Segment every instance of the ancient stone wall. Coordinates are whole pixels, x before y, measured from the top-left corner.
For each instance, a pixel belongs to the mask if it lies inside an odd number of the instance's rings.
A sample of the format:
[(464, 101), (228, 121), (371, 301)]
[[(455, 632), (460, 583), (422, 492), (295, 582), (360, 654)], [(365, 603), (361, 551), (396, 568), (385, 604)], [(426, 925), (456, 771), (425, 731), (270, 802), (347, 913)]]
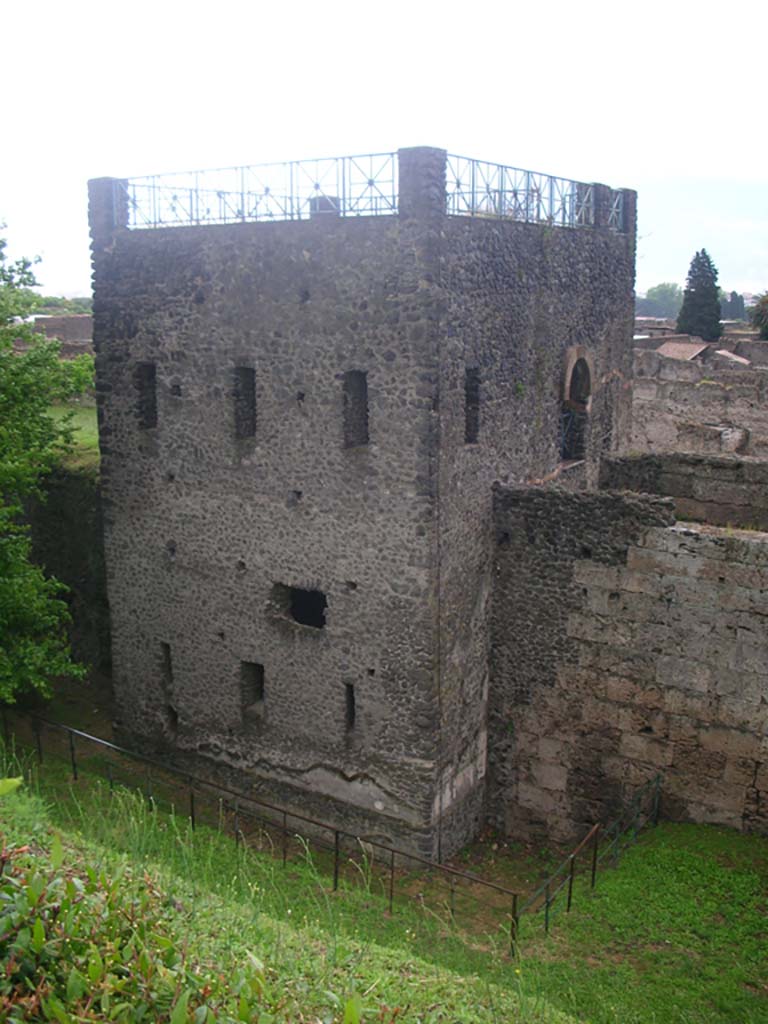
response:
[[(634, 236), (601, 231), (567, 231), (486, 219), (448, 218), (441, 235), (440, 281), (444, 297), (440, 348), (438, 516), (440, 627), (440, 668), (445, 800), (467, 796), (466, 821), (478, 821), (487, 743), (488, 670), (490, 646), (490, 602), (493, 583), (492, 484), (496, 481), (519, 483), (556, 472), (560, 466), (560, 421), (567, 356), (577, 346), (589, 355), (594, 371), (582, 486), (594, 474), (601, 452), (615, 445), (630, 411), (626, 383), (630, 373)], [(476, 372), (479, 380), (479, 419), (475, 438), (467, 433), (467, 372)]]
[(715, 454), (732, 451), (762, 457), (768, 456), (768, 370), (756, 368), (740, 369), (720, 369), (694, 361), (684, 361), (666, 358), (655, 352), (638, 350), (635, 354), (632, 412), (632, 438), (624, 450), (640, 452), (697, 452)]
[(675, 498), (676, 515), (682, 519), (700, 521), (715, 525), (768, 531), (768, 460), (732, 455), (718, 456), (681, 453), (661, 453), (657, 454), (604, 458), (601, 463), (600, 487), (610, 490), (628, 490)]
[(557, 471), (566, 353), (576, 346), (588, 353), (594, 372), (584, 474), (595, 476), (599, 452), (614, 445), (627, 410), (625, 383), (631, 331), (634, 240), (633, 194), (625, 194), (626, 233), (599, 227), (572, 229), (446, 216), (446, 154), (438, 150), (405, 150), (399, 159), (399, 215), (344, 219), (326, 213), (308, 221), (127, 231), (112, 180), (92, 184), (95, 334), (115, 682), (123, 731), (185, 756), (204, 755), (280, 802), (343, 822), (346, 828), (444, 855), (470, 837), (480, 821), (485, 783), (492, 538), (490, 486), (495, 479), (518, 481)]
[(663, 772), (663, 815), (674, 819), (710, 822), (746, 829), (768, 829), (768, 750), (765, 733), (768, 717), (768, 654), (764, 640), (768, 585), (768, 534), (672, 525), (670, 505), (662, 499), (619, 494), (570, 494), (560, 491), (497, 489), (495, 493), (496, 569), (494, 589), (490, 812), (511, 835), (540, 833), (559, 840), (571, 839), (598, 820), (608, 820), (626, 797), (655, 772)]
[(110, 650), (109, 608), (107, 603), (100, 491), (98, 473), (92, 470), (61, 467), (46, 476), (42, 485), (42, 497), (30, 499), (26, 509), (26, 517), (31, 529), (32, 559), (69, 588), (69, 593), (65, 595), (72, 619), (70, 630), (73, 651), (76, 658), (104, 671), (110, 670)]
[[(431, 397), (421, 378), (435, 372), (436, 350), (428, 293), (419, 290), (419, 242), (393, 218), (123, 233), (113, 252), (96, 260), (96, 332), (109, 588), (113, 617), (113, 656), (120, 717), (125, 731), (199, 753), (252, 773), (263, 791), (316, 813), (318, 792), (350, 805), (347, 821), (370, 833), (366, 812), (383, 820), (382, 834), (391, 839), (399, 829), (430, 826), (435, 731), (418, 726), (429, 709), (432, 674), (431, 529)], [(351, 369), (367, 372), (369, 445), (343, 446), (343, 374)], [(255, 435), (238, 439), (235, 428), (235, 370), (240, 365), (255, 370)], [(142, 426), (135, 372), (139, 363), (156, 366), (156, 426)], [(291, 614), (290, 589), (325, 595), (324, 626), (300, 624)], [(243, 695), (243, 664), (263, 667), (262, 694)], [(348, 723), (346, 686), (355, 687), (355, 722)]]

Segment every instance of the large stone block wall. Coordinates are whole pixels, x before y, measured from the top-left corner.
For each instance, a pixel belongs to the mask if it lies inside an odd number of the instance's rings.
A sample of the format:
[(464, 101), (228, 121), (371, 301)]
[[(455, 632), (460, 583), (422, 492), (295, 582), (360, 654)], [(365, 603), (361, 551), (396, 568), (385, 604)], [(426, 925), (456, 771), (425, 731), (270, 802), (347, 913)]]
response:
[(761, 457), (768, 456), (768, 369), (719, 369), (694, 361), (683, 361), (661, 356), (656, 352), (636, 350), (635, 357), (632, 408), (632, 438), (623, 450), (638, 452), (695, 452), (711, 454), (734, 452)]
[(768, 653), (764, 640), (768, 585), (768, 534), (672, 525), (670, 507), (663, 499), (617, 494), (568, 494), (558, 491), (499, 489), (495, 491), (496, 569), (490, 747), (492, 760), (488, 810), (511, 835), (540, 833), (561, 841), (575, 837), (597, 820), (607, 820), (645, 779), (663, 772), (663, 814), (668, 818), (717, 823), (743, 829), (768, 830)]
[(738, 527), (768, 531), (768, 460), (732, 455), (719, 456), (683, 453), (662, 453), (657, 454), (604, 458), (601, 463), (600, 484), (602, 489), (642, 492), (674, 498), (676, 512), (679, 518), (705, 522), (713, 525)]

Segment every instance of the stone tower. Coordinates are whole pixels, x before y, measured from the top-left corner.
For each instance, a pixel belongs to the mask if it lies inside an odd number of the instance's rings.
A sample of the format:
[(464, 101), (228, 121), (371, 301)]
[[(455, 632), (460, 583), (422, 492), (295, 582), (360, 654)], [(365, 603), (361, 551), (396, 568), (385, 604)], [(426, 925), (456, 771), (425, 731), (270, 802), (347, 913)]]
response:
[(548, 477), (581, 481), (624, 424), (623, 377), (629, 373), (634, 267), (634, 195), (455, 158), (438, 149), (409, 149), (382, 157), (386, 188), (372, 170), (353, 181), (362, 159), (339, 158), (334, 186), (301, 193), (295, 176), (279, 201), (269, 186), (239, 190), (177, 182), (100, 179), (90, 182), (97, 373), (114, 673), (120, 727), (133, 740), (197, 760), (283, 805), (343, 824), (349, 830), (442, 857), (471, 837), (482, 817), (486, 765), (492, 557), (491, 484)]

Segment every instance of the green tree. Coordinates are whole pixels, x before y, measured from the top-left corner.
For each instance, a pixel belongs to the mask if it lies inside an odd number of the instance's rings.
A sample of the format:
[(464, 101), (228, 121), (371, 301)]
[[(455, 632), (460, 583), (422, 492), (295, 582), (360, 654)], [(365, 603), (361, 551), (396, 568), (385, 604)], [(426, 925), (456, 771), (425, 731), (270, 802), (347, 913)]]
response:
[(683, 298), (683, 303), (677, 321), (677, 332), (698, 336), (705, 341), (715, 341), (721, 336), (722, 328), (720, 321), (721, 311), (717, 281), (718, 272), (706, 250), (702, 249), (695, 254), (690, 266)]
[(644, 299), (638, 299), (636, 304), (638, 316), (653, 316), (661, 318), (673, 318), (678, 315), (683, 301), (683, 292), (678, 284), (670, 282), (664, 282), (648, 289)]
[[(36, 283), (29, 260), (8, 261), (5, 251), (6, 241), (0, 238), (0, 702), (12, 702), (18, 692), (33, 689), (47, 694), (52, 675), (82, 675), (83, 669), (71, 660), (66, 630), (69, 615), (61, 594), (65, 587), (31, 563), (28, 530), (21, 522), (24, 499), (40, 493), (40, 479), (53, 467), (71, 443), (71, 429), (67, 423), (56, 423), (50, 413), (51, 402), (64, 400), (83, 389), (92, 377), (92, 359), (87, 356), (65, 363), (58, 358), (59, 342), (45, 339), (20, 320), (34, 310), (38, 298), (31, 290)], [(14, 353), (14, 342), (23, 341), (26, 351)]]
[(35, 312), (39, 314), (52, 315), (85, 314), (92, 312), (92, 301), (90, 297), (80, 297), (66, 298), (62, 296), (44, 296), (39, 297)]
[(757, 297), (755, 305), (751, 307), (750, 312), (751, 323), (760, 331), (759, 337), (763, 340), (768, 340), (768, 291)]

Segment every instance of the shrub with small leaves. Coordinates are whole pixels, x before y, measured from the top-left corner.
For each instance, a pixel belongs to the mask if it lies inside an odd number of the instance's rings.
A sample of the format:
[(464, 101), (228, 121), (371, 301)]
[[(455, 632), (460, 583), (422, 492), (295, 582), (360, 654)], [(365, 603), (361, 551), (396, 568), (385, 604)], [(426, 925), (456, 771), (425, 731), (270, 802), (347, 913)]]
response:
[(170, 901), (147, 874), (136, 878), (125, 868), (111, 877), (86, 865), (66, 868), (62, 842), (55, 836), (48, 856), (30, 847), (3, 848), (0, 857), (0, 963), (0, 1021), (50, 1021), (66, 1024), (94, 1021), (122, 1024), (203, 1024), (271, 1021), (275, 1000), (263, 964), (250, 953), (246, 962), (225, 973), (203, 964), (190, 962), (166, 927)]

